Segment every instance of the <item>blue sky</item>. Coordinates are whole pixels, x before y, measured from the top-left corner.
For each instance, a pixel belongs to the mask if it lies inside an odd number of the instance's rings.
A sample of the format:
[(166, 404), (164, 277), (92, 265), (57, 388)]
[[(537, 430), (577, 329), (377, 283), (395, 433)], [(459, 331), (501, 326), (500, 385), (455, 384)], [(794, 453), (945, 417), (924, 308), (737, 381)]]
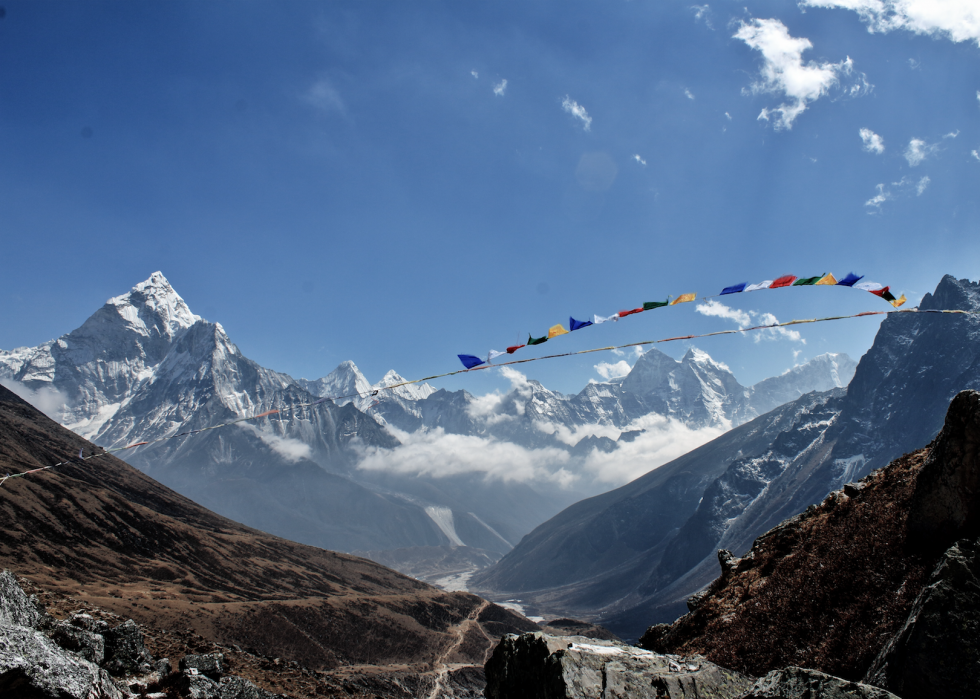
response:
[[(911, 0), (895, 13), (893, 0), (824, 0), (793, 2), (542, 2), (242, 2), (6, 2), (0, 24), (0, 297), (3, 301), (0, 348), (38, 344), (77, 327), (106, 300), (161, 270), (196, 313), (220, 323), (249, 358), (295, 376), (320, 377), (350, 358), (375, 382), (391, 367), (409, 379), (459, 368), (455, 354), (498, 350), (568, 319), (603, 315), (686, 292), (713, 293), (736, 282), (855, 271), (918, 300), (946, 273), (977, 279), (980, 263), (980, 10), (965, 1)], [(878, 321), (863, 319), (803, 328), (800, 337), (724, 337), (697, 343), (748, 385), (825, 351), (844, 351), (857, 358), (870, 346)], [(688, 304), (595, 327), (523, 352), (522, 357), (735, 327)], [(726, 303), (738, 310), (790, 319), (888, 308), (872, 295), (843, 289), (801, 288), (744, 295)], [(521, 370), (556, 390), (573, 391), (600, 377), (594, 365), (631, 358), (587, 356), (523, 365)], [(435, 385), (479, 393), (508, 383), (482, 371)], [(660, 347), (678, 358), (689, 344)]]

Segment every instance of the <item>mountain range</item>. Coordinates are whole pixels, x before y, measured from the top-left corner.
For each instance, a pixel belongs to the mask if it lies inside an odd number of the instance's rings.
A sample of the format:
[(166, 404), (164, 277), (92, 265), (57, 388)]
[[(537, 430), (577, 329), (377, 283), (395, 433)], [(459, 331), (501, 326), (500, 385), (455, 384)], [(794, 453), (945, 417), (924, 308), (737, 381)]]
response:
[[(393, 370), (373, 385), (348, 361), (320, 380), (297, 379), (263, 367), (243, 355), (220, 326), (195, 315), (159, 271), (127, 293), (110, 299), (77, 329), (37, 347), (0, 351), (0, 380), (52, 408), (51, 415), (68, 428), (104, 447), (150, 441), (273, 409), (290, 414), (157, 443), (126, 452), (129, 462), (163, 483), (215, 511), (259, 529), (305, 543), (341, 551), (381, 551), (468, 546), (496, 557), (507, 552), (528, 532), (570, 503), (609, 485), (595, 480), (589, 459), (616, 458), (619, 450), (644, 438), (647, 431), (681, 428), (697, 444), (806, 393), (847, 385), (855, 365), (846, 355), (826, 355), (751, 387), (742, 387), (726, 367), (694, 347), (679, 362), (656, 350), (641, 355), (627, 377), (603, 383), (591, 383), (577, 395), (562, 395), (511, 371), (511, 391), (484, 397), (417, 384), (385, 390), (403, 379)], [(641, 455), (639, 469), (650, 470), (662, 462)], [(474, 454), (493, 464), (473, 463)], [(319, 397), (339, 397), (310, 406)]]
[[(748, 550), (756, 536), (823, 499), (828, 493), (929, 442), (941, 429), (947, 404), (961, 390), (980, 388), (980, 316), (904, 313), (885, 318), (870, 350), (862, 357), (849, 386), (803, 396), (741, 426), (616, 490), (576, 503), (531, 532), (497, 564), (474, 575), (470, 587), (484, 595), (518, 595), (532, 608), (555, 610), (599, 621), (624, 638), (637, 638), (647, 624), (674, 619), (686, 610), (686, 598), (718, 576), (717, 550), (724, 547), (738, 555)], [(980, 313), (980, 284), (945, 276), (932, 294), (926, 294), (918, 308), (922, 310), (954, 309)]]

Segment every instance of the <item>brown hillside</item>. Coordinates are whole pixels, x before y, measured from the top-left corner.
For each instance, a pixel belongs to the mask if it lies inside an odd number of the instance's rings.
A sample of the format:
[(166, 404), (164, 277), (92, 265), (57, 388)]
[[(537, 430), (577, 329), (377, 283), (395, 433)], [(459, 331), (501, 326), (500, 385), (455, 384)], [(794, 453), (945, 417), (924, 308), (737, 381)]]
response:
[[(492, 642), (502, 632), (538, 628), (533, 623), (499, 608), (490, 624), (478, 623), (489, 612), (481, 598), (465, 593), (447, 593), (363, 559), (290, 542), (222, 518), (170, 490), (115, 457), (107, 456), (4, 482), (0, 490), (0, 568), (8, 568), (58, 596), (67, 596), (156, 628), (189, 630), (212, 642), (236, 646), (317, 670), (353, 665), (427, 664), (445, 662), (482, 664)], [(9, 391), (0, 386), (0, 473), (16, 473), (65, 460), (83, 448), (88, 455), (96, 447), (45, 417)]]

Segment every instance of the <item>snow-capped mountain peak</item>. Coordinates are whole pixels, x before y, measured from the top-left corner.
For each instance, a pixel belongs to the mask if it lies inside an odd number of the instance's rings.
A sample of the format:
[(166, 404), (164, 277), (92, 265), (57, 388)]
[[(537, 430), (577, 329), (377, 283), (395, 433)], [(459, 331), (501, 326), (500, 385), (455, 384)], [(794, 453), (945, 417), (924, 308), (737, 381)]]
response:
[[(410, 400), (422, 400), (436, 392), (430, 385), (424, 383), (422, 384), (412, 384), (398, 387), (386, 392)], [(406, 380), (394, 370), (389, 370), (382, 379), (371, 387), (372, 390), (376, 390), (404, 382)]]
[(183, 299), (173, 288), (161, 272), (157, 270), (146, 280), (134, 286), (128, 293), (108, 299), (105, 307), (113, 307), (117, 313), (132, 329), (145, 336), (153, 335), (153, 330), (162, 335), (171, 338), (181, 330), (188, 328), (202, 319), (193, 313)]

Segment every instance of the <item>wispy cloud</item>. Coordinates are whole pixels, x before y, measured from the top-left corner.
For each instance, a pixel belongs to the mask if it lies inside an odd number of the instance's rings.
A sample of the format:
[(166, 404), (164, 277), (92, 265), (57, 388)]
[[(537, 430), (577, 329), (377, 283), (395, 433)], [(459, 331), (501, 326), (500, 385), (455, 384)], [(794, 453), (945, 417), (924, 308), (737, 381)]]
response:
[(950, 132), (944, 135), (942, 139), (953, 139), (957, 138), (960, 132), (958, 129), (956, 131)]
[(475, 79), (479, 79), (479, 75), (477, 71), (472, 69), (471, 74)]
[(724, 115), (730, 122), (732, 119), (732, 118), (729, 112), (725, 112)]
[(979, 161), (980, 161), (980, 150), (975, 149), (975, 150), (970, 151), (972, 156), (973, 157)]
[(240, 428), (252, 434), (289, 462), (296, 462), (304, 458), (310, 458), (312, 452), (309, 445), (297, 439), (281, 436), (262, 430), (258, 426), (246, 423), (239, 423)]
[(938, 150), (938, 145), (934, 144), (929, 144), (924, 140), (916, 138), (912, 138), (904, 153), (904, 155), (910, 166), (914, 167), (919, 165), (925, 159)]
[(562, 107), (565, 112), (570, 114), (581, 121), (585, 131), (589, 131), (591, 126), (592, 120), (584, 107), (566, 95), (562, 102)]
[[(755, 311), (745, 311), (732, 308), (716, 300), (712, 299), (698, 305), (695, 310), (703, 315), (722, 318), (733, 322), (740, 328), (765, 325), (775, 325), (779, 322), (776, 316), (770, 313), (762, 313)], [(756, 343), (765, 340), (785, 339), (794, 342), (806, 343), (798, 331), (782, 327), (774, 327), (761, 331), (752, 337)]]
[(696, 5), (691, 7), (694, 13), (695, 21), (703, 21), (709, 29), (714, 29), (711, 20), (711, 12), (708, 4)]
[(921, 196), (924, 192), (928, 186), (931, 181), (928, 176), (923, 176), (919, 181), (916, 186), (917, 196)]
[(869, 32), (888, 32), (900, 29), (920, 34), (944, 37), (956, 42), (975, 41), (980, 47), (980, 7), (972, 0), (801, 0), (801, 6), (848, 9), (855, 11), (868, 26)]
[(632, 156), (635, 161), (641, 165), (646, 166), (648, 162), (644, 159), (638, 154), (635, 154)]
[(931, 180), (927, 175), (917, 180), (905, 176), (900, 180), (889, 185), (882, 183), (876, 185), (876, 195), (865, 202), (865, 206), (869, 209), (868, 213), (876, 214), (882, 212), (882, 207), (886, 202), (900, 198), (911, 196), (913, 190), (916, 196), (921, 196), (929, 186)]
[(689, 89), (685, 88), (684, 93), (687, 98), (691, 100), (695, 100), (695, 96), (694, 95)]
[(603, 379), (608, 380), (615, 378), (626, 376), (632, 369), (631, 365), (626, 360), (621, 360), (615, 363), (601, 362), (594, 366), (595, 370)]
[(867, 128), (861, 128), (859, 134), (863, 142), (863, 147), (865, 151), (871, 152), (876, 154), (880, 154), (884, 152), (885, 148), (882, 137)]
[[(803, 53), (813, 47), (809, 39), (791, 37), (786, 26), (776, 19), (753, 19), (748, 22), (741, 21), (734, 37), (744, 41), (749, 47), (761, 52), (764, 60), (760, 79), (743, 92), (755, 94), (764, 93), (782, 94), (788, 101), (774, 108), (764, 108), (758, 118), (767, 121), (773, 118), (777, 129), (790, 128), (797, 117), (802, 114), (810, 103), (829, 93), (832, 88), (840, 83), (840, 77), (853, 73), (853, 62), (849, 57), (839, 63), (803, 63)], [(858, 83), (847, 90), (847, 95), (856, 96), (872, 89), (862, 75)]]
[(501, 81), (493, 86), (493, 93), (498, 96), (504, 96), (507, 86), (508, 82), (506, 79), (502, 79)]
[(329, 79), (325, 78), (321, 78), (310, 86), (303, 96), (303, 101), (317, 109), (325, 113), (335, 112), (345, 115), (347, 111), (346, 105), (342, 98)]
[(35, 389), (30, 388), (24, 384), (11, 379), (0, 379), (0, 384), (27, 402), (52, 419), (59, 422), (63, 421), (63, 414), (69, 403), (67, 395), (53, 387), (45, 386)]

